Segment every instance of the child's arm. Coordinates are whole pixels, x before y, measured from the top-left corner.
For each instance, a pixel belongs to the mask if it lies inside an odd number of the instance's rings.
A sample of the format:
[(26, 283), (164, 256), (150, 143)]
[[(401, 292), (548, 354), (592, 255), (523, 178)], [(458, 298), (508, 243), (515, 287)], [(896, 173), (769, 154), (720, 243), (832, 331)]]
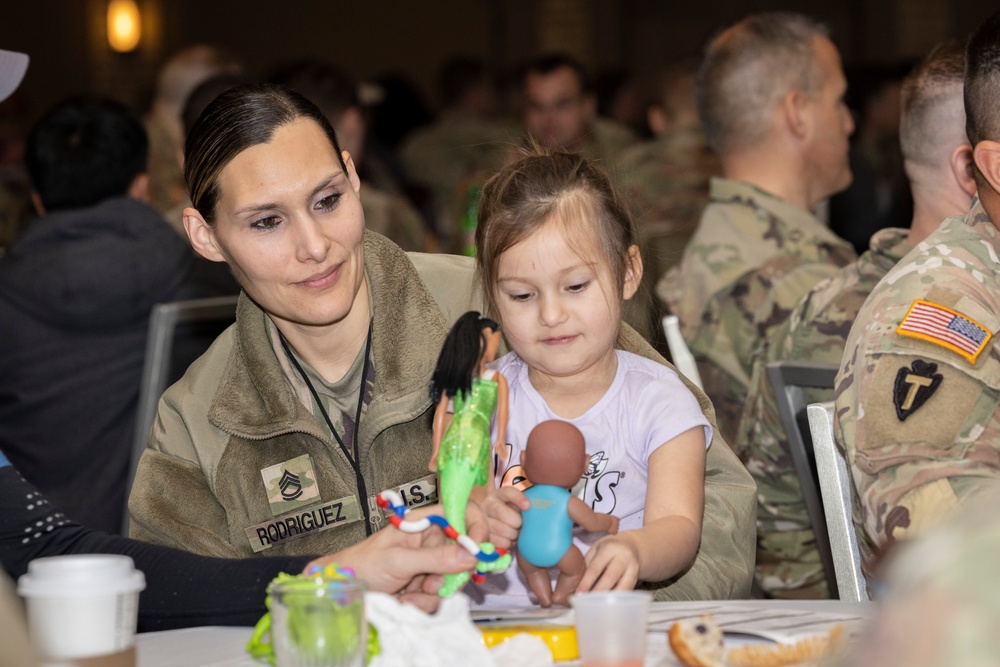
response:
[(643, 528), (602, 537), (586, 554), (587, 569), (577, 591), (621, 589), (632, 589), (638, 581), (662, 581), (675, 575), (691, 564), (696, 556), (700, 540), (704, 500), (704, 476), (706, 449), (703, 427), (699, 426), (682, 433), (655, 450), (649, 457), (647, 485)]
[(606, 532), (610, 534), (618, 533), (619, 518), (613, 515), (598, 513), (592, 510), (585, 502), (574, 496), (568, 502), (567, 511), (571, 519), (578, 525), (590, 532)]

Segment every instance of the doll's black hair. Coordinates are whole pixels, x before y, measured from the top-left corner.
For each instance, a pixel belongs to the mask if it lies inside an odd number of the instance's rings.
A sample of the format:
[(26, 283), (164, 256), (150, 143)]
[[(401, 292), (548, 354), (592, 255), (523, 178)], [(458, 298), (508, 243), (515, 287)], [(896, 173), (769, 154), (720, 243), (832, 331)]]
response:
[(443, 344), (430, 385), (430, 394), (433, 401), (438, 402), (443, 395), (454, 397), (458, 391), (470, 392), (474, 371), (483, 352), (482, 331), (486, 329), (499, 332), (499, 324), (475, 311), (469, 311), (462, 315), (453, 326)]

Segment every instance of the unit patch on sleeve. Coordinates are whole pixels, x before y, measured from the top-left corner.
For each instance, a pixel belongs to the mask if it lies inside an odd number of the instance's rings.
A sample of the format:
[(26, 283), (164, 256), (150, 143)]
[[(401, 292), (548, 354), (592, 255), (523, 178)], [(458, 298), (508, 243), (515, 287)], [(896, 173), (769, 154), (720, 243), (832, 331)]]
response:
[(975, 364), (978, 357), (992, 338), (992, 333), (976, 321), (956, 311), (928, 301), (917, 299), (913, 303), (906, 315), (896, 329), (897, 334), (926, 341), (945, 348), (960, 355), (970, 363)]
[(276, 516), (317, 502), (321, 499), (314, 469), (309, 455), (305, 454), (284, 462), (261, 470), (261, 473), (272, 515)]
[(943, 376), (937, 373), (937, 364), (914, 359), (910, 368), (904, 367), (900, 368), (895, 379), (893, 396), (896, 413), (900, 421), (904, 421), (927, 401), (935, 392), (941, 384)]

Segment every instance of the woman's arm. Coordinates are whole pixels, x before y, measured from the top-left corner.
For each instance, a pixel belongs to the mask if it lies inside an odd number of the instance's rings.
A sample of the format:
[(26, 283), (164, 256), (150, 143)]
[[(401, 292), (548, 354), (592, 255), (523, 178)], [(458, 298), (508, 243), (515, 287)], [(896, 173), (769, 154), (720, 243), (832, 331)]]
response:
[(697, 426), (677, 436), (655, 450), (649, 457), (644, 522), (642, 529), (625, 531), (599, 539), (586, 555), (587, 570), (577, 590), (631, 589), (640, 581), (661, 581), (672, 577), (691, 565), (697, 553), (701, 534), (704, 505), (704, 475), (706, 455), (705, 428)]

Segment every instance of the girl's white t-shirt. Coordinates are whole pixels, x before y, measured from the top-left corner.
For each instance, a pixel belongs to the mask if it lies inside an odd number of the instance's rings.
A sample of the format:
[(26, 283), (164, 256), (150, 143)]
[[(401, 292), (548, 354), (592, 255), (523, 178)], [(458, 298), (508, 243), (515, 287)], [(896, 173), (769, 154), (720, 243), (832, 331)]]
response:
[[(640, 356), (619, 349), (616, 375), (605, 395), (581, 417), (567, 420), (584, 434), (590, 464), (574, 491), (594, 511), (619, 516), (619, 531), (642, 528), (647, 481), (647, 461), (652, 452), (682, 433), (698, 426), (704, 427), (706, 444), (711, 442), (712, 430), (695, 397), (673, 370)], [(519, 461), (529, 433), (538, 423), (551, 419), (562, 419), (551, 411), (529, 381), (527, 365), (513, 351), (490, 365), (506, 377), (509, 387), (509, 411), (505, 460), (500, 464), (496, 480), (497, 486), (516, 484), (524, 480)], [(488, 574), (485, 584), (467, 586), (464, 590), (477, 606), (494, 608), (524, 606), (536, 603), (515, 563), (506, 573)], [(584, 554), (603, 533), (588, 533), (577, 527), (574, 531), (574, 542)], [(559, 570), (551, 570), (553, 583)]]

